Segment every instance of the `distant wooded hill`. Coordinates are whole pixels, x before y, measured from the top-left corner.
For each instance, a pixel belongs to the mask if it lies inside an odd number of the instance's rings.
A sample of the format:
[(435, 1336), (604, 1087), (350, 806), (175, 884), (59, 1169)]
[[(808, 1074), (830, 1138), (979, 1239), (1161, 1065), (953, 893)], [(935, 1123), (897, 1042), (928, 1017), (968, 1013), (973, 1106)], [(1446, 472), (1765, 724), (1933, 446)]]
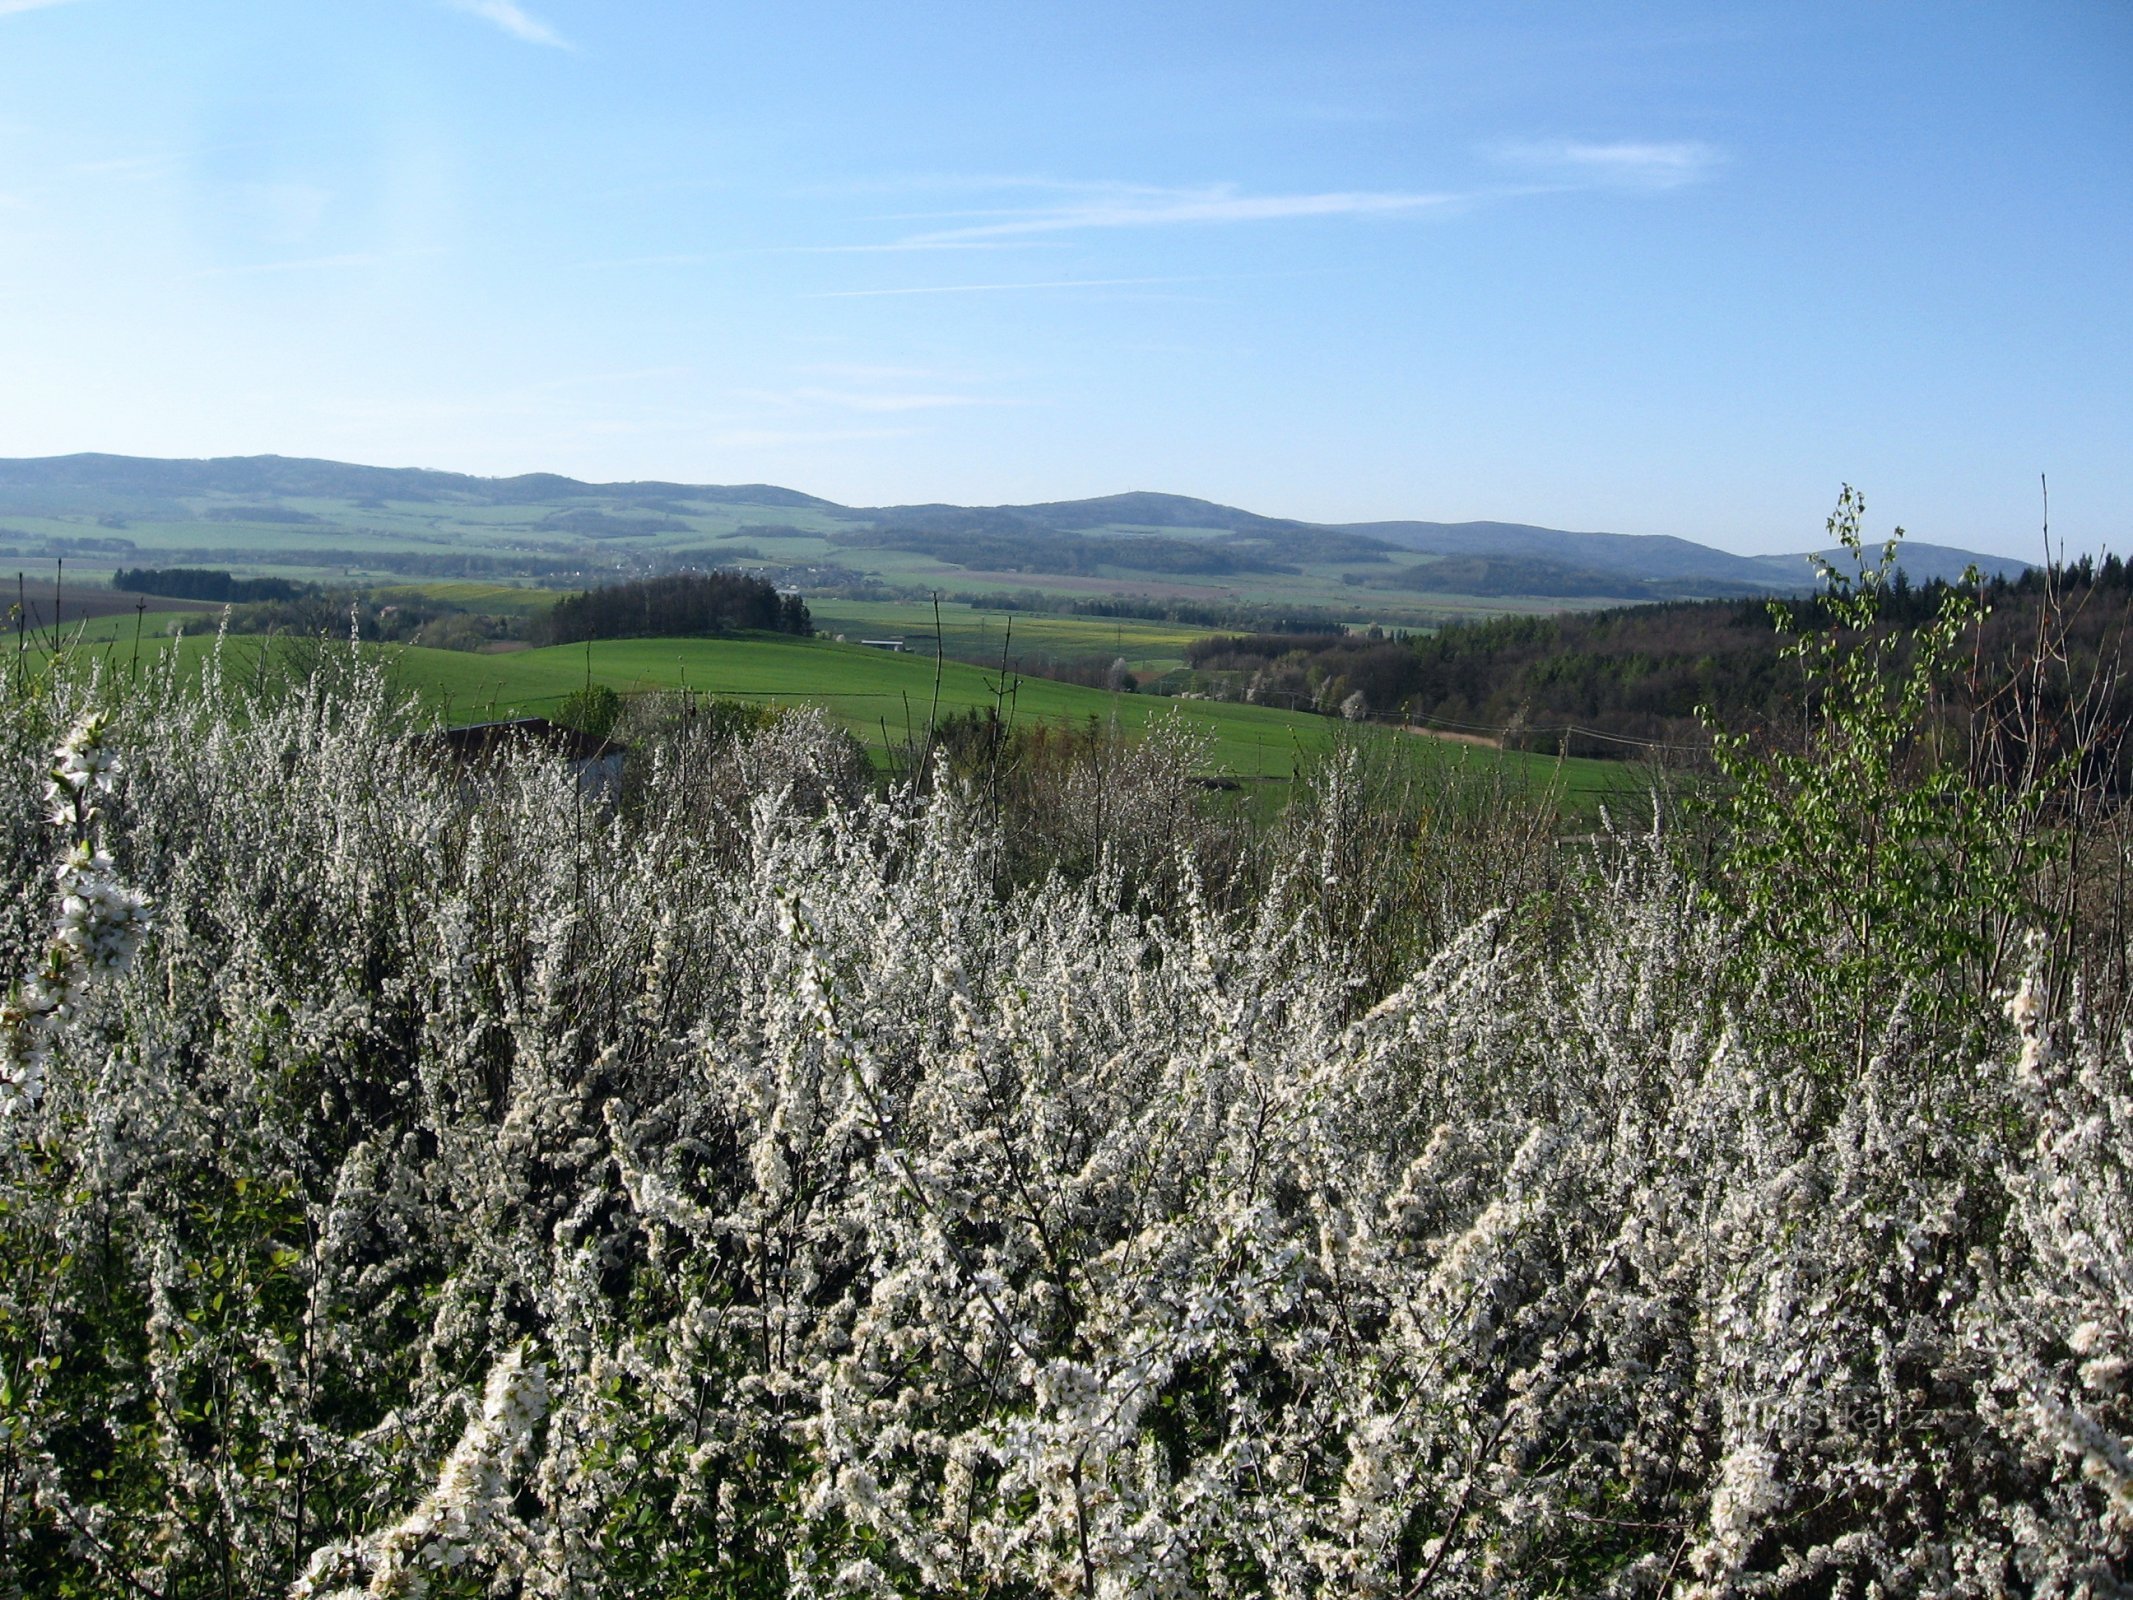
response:
[[(825, 578), (902, 593), (1023, 581), (1078, 595), (1132, 593), (1426, 620), (1467, 611), (1807, 592), (1816, 581), (1807, 555), (1746, 557), (1675, 537), (1559, 530), (1518, 523), (1393, 521), (1340, 525), (1276, 518), (1189, 497), (1147, 492), (1026, 505), (853, 507), (772, 485), (594, 484), (545, 473), (502, 478), (268, 456), (179, 461), (90, 454), (0, 462), (0, 515), (42, 523), (8, 531), (7, 553), (22, 556), (85, 554), (92, 539), (171, 558), (242, 565), (241, 529), (266, 564), (301, 569), (534, 578), (634, 578), (701, 565), (753, 564), (774, 581), (822, 592)], [(1988, 576), (2017, 576), (2025, 563), (1912, 542), (1901, 558), (1914, 583), (1957, 576), (1972, 563)], [(703, 541), (745, 536), (749, 544), (721, 552)]]

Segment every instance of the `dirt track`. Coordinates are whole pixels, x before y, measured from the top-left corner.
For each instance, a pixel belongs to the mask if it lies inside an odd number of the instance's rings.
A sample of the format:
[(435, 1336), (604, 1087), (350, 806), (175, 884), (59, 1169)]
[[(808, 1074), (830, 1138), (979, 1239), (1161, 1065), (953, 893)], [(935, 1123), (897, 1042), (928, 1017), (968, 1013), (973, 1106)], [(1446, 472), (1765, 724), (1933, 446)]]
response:
[(18, 586), (13, 573), (0, 580), (0, 615), (12, 631), (18, 595), (25, 609), (29, 628), (40, 629), (135, 611), (144, 602), (149, 611), (208, 611), (221, 609), (208, 603), (114, 590), (105, 585), (88, 582), (56, 586), (51, 580), (23, 578)]

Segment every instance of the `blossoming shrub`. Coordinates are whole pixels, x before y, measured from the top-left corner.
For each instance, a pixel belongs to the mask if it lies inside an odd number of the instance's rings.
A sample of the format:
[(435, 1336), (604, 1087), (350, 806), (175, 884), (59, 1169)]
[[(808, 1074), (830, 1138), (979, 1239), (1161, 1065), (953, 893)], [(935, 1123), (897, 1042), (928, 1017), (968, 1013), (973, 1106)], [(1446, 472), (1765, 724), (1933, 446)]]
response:
[(45, 1068), (55, 1036), (96, 975), (123, 971), (130, 962), (146, 923), (146, 901), (115, 878), (111, 856), (103, 847), (99, 825), (102, 802), (115, 785), (118, 763), (106, 742), (104, 717), (93, 713), (84, 717), (57, 749), (45, 789), (49, 820), (67, 842), (53, 870), (58, 908), (47, 945), (0, 1009), (0, 1116), (34, 1103), (42, 1097)]
[[(1184, 854), (1157, 904), (1115, 866), (1003, 892), (981, 802), (867, 798), (830, 772), (795, 806), (798, 769), (836, 744), (797, 724), (754, 752), (656, 754), (631, 810), (587, 805), (568, 771), (527, 752), (469, 779), (409, 742), (382, 683), (343, 675), (253, 700), (60, 677), (11, 702), (0, 753), (1, 954), (30, 976), (67, 917), (131, 947), (49, 1013), (25, 985), (11, 1003), (43, 1053), (40, 1082), (17, 1075), (0, 1146), (0, 1572), (32, 1595), (816, 1595), (2109, 1594), (2128, 1580), (2133, 1115), (2125, 1043), (2018, 994), (1998, 1050), (1970, 1058), (1897, 1015), (1861, 1068), (1836, 1075), (1729, 980), (1735, 932), (1653, 838), (1598, 849), (1544, 940), (1497, 913), (1437, 938), (1388, 986), (1315, 875), (1342, 850), (1325, 839), (1242, 912), (1217, 905)], [(53, 748), (88, 749), (105, 896), (69, 912), (51, 875), (81, 840), (45, 792)], [(705, 829), (701, 780), (715, 761), (731, 825)]]

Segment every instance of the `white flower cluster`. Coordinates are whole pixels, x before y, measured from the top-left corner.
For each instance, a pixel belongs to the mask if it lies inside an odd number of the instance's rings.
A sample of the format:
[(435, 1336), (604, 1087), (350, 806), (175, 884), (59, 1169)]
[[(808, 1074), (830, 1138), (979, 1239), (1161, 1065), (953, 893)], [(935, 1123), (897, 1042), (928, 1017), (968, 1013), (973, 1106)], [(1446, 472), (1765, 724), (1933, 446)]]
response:
[(108, 718), (93, 711), (79, 720), (56, 750), (46, 788), (51, 820), (58, 825), (78, 828), (86, 823), (95, 806), (115, 789), (121, 763), (107, 743)]
[[(357, 1600), (366, 1595), (418, 1600), (430, 1593), (433, 1578), (470, 1566), (523, 1573), (534, 1545), (512, 1511), (513, 1473), (524, 1457), (547, 1407), (546, 1372), (519, 1347), (511, 1350), (490, 1370), (481, 1406), (442, 1467), (435, 1486), (408, 1517), (372, 1538), (330, 1543), (315, 1551), (290, 1591), (292, 1600)], [(361, 1589), (345, 1585), (368, 1572), (368, 1582)]]
[(53, 870), (59, 904), (48, 943), (33, 970), (21, 979), (0, 1007), (0, 1121), (41, 1101), (54, 1039), (96, 977), (126, 971), (148, 925), (148, 898), (123, 883), (101, 841), (101, 811), (119, 776), (120, 761), (109, 745), (107, 718), (93, 713), (80, 719), (56, 749), (46, 786), (48, 819), (68, 840)]
[(2078, 1038), (2072, 1053), (2056, 1051), (2037, 994), (2041, 949), (2032, 944), (2030, 972), (2007, 1008), (2021, 1042), (2012, 1085), (2034, 1110), (2033, 1141), (2007, 1166), (2006, 1183), (2013, 1200), (1997, 1317), (1980, 1320), (1979, 1333), (1999, 1358), (1986, 1408), (2027, 1451), (2053, 1468), (2052, 1494), (2030, 1517), (2031, 1566), (2042, 1578), (2104, 1594), (2126, 1574), (2133, 1543), (2133, 1243), (2133, 1083), (2128, 1082), (2126, 1040), (2111, 1051), (2094, 1035)]
[[(1892, 1021), (1865, 1070), (1771, 1023), (1785, 999), (1726, 986), (1728, 939), (1656, 840), (1603, 842), (1558, 923), (1484, 916), (1388, 987), (1330, 918), (1345, 837), (1300, 841), (1288, 876), (1243, 912), (1221, 909), (1190, 854), (1129, 883), (1119, 862), (1194, 797), (1176, 753), (1062, 800), (1091, 871), (1003, 891), (986, 807), (952, 795), (792, 807), (813, 724), (720, 766), (744, 785), (705, 829), (700, 753), (645, 753), (630, 814), (581, 804), (570, 772), (526, 754), (471, 793), (406, 738), (382, 683), (358, 679), (224, 708), (152, 683), (128, 705), (127, 858), (157, 895), (158, 934), (121, 982), (123, 1042), (96, 1072), (52, 1073), (41, 1141), (0, 1141), (0, 1547), (24, 1593), (952, 1596), (2107, 1595), (2127, 1586), (2133, 1409), (2133, 1073), (2125, 1042), (2027, 989), (1987, 1059)], [(9, 862), (46, 849), (34, 771), (0, 775)], [(43, 938), (43, 858), (10, 885), (16, 925)]]

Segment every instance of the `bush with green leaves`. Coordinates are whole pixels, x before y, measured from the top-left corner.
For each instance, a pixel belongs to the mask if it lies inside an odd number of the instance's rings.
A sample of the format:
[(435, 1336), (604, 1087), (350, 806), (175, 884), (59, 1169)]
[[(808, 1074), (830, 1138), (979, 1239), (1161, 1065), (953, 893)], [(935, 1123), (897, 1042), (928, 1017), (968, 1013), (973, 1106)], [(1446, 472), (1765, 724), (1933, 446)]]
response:
[[(1789, 638), (1783, 654), (1799, 668), (1805, 723), (1796, 748), (1772, 750), (1765, 739), (1713, 729), (1714, 758), (1723, 784), (1710, 896), (1736, 928), (1735, 984), (1762, 984), (1774, 993), (1773, 1020), (1785, 1029), (1821, 1038), (1834, 1071), (1862, 1068), (1892, 1013), (1905, 1012), (1939, 1038), (1951, 1027), (1967, 1049), (1979, 1049), (2034, 909), (2025, 891), (2026, 859), (2037, 820), (2024, 795), (1974, 782), (1945, 695), (1962, 667), (1965, 638), (1983, 618), (1979, 602), (1959, 588), (1949, 590), (1933, 620), (1908, 631), (1885, 624), (1881, 602), (1895, 579), (1899, 532), (1869, 561), (1862, 540), (1863, 497), (1847, 487), (1827, 528), (1847, 557), (1823, 565), (1825, 627)], [(1771, 612), (1782, 633), (1793, 628), (1792, 611), (1779, 603)]]
[(618, 692), (608, 685), (588, 683), (581, 689), (573, 692), (560, 701), (552, 719), (561, 726), (575, 730), (596, 739), (606, 739), (614, 732), (622, 715), (623, 701)]

